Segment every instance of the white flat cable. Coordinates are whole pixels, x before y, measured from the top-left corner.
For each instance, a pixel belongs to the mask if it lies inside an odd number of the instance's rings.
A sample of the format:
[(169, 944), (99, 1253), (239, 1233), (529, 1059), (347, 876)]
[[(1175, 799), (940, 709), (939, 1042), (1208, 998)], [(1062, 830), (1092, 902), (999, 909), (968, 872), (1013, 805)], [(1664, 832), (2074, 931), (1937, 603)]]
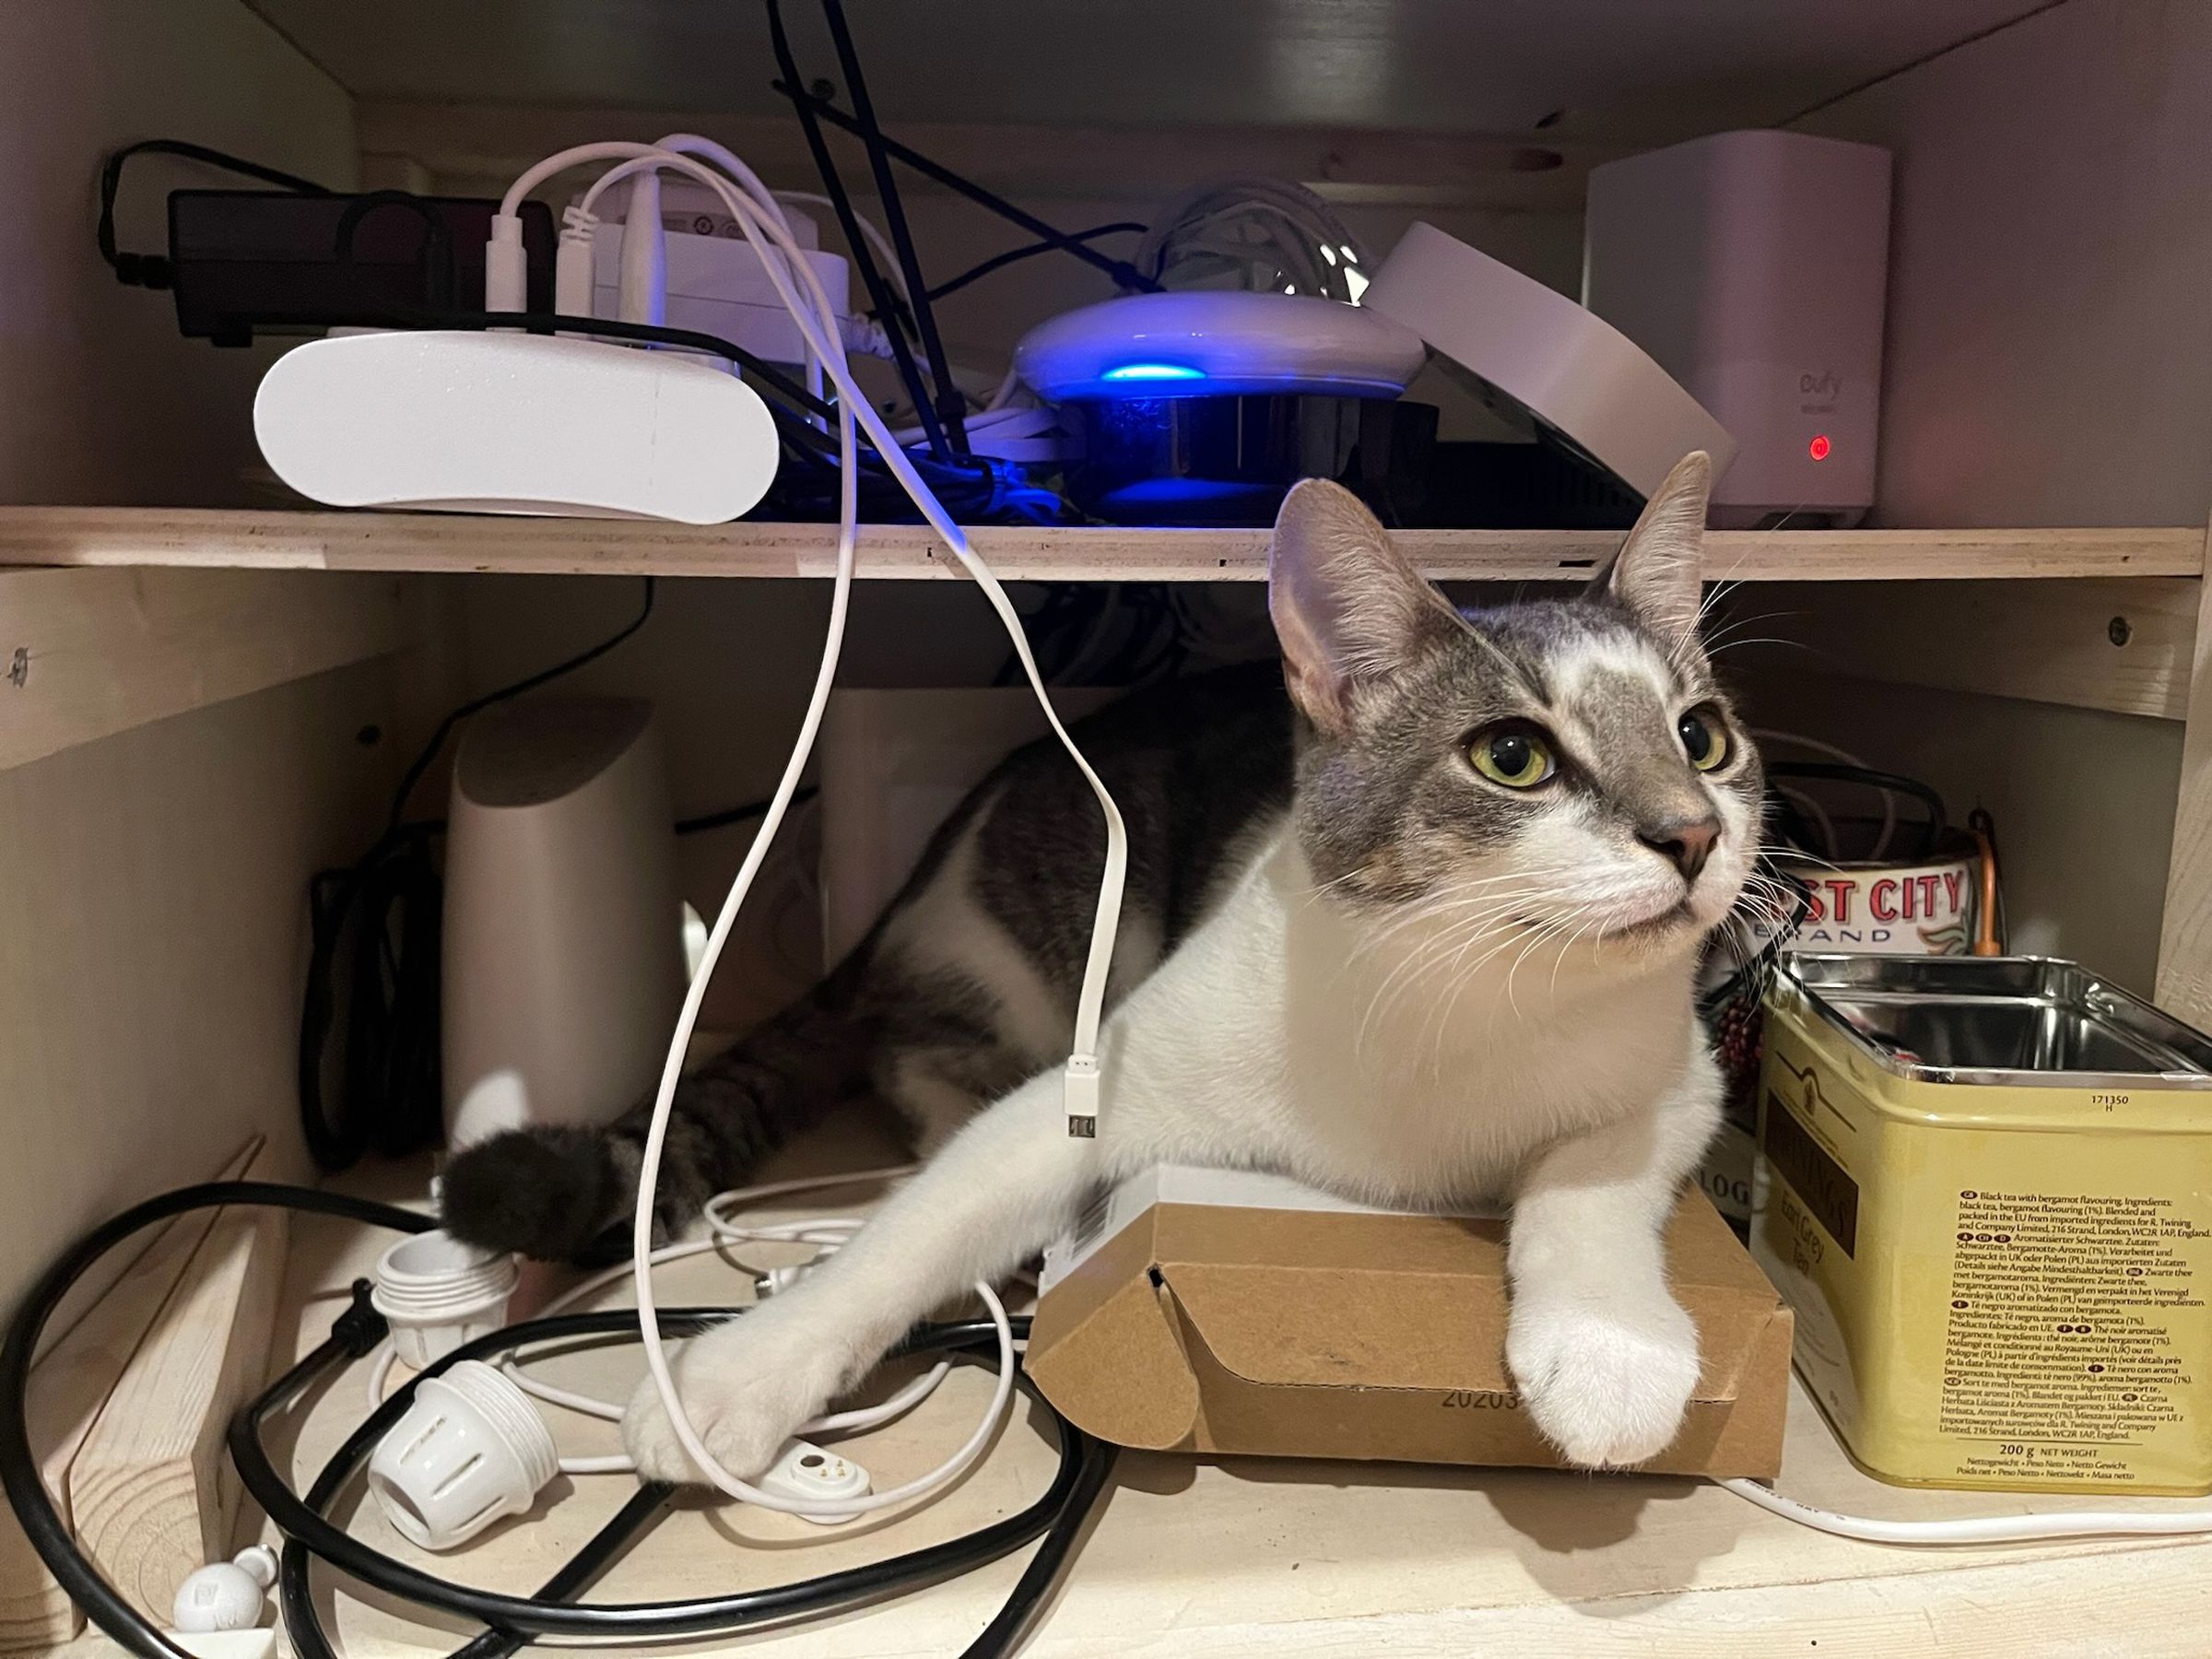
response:
[[(964, 568), (977, 580), (1000, 619), (1051, 726), (1096, 794), (1108, 825), (1108, 854), (1065, 1080), (1070, 1133), (1092, 1132), (1098, 1095), (1097, 1039), (1126, 865), (1126, 834), (1117, 806), (1054, 712), (1014, 608), (851, 376), (833, 311), (764, 189), (757, 200), (722, 175), (687, 156), (639, 145), (606, 143), (581, 147), (546, 159), (521, 176), (506, 195), (487, 254), (488, 309), (519, 309), (526, 275), (515, 210), (529, 189), (567, 167), (595, 160), (627, 161), (650, 156), (716, 190), (752, 244), (787, 309), (838, 389), (841, 477), (838, 562), (828, 641), (800, 735), (759, 829), (711, 932), (703, 959), (688, 989), (665, 1065), (642, 1155), (633, 1236), (633, 1272), (645, 1359), (679, 1442), (702, 1474), (730, 1496), (789, 1512), (841, 1519), (886, 1508), (939, 1488), (979, 1456), (1011, 1397), (1013, 1343), (1004, 1310), (987, 1286), (980, 1286), (999, 1334), (1000, 1375), (991, 1408), (968, 1442), (935, 1472), (899, 1488), (861, 1500), (830, 1501), (778, 1499), (734, 1477), (714, 1458), (685, 1415), (657, 1326), (651, 1275), (653, 1212), (659, 1164), (682, 1062), (712, 970), (788, 806), (818, 730), (841, 643), (853, 571), (856, 509), (856, 418), (866, 427), (882, 460)], [(810, 290), (811, 312), (791, 286), (794, 276)]]
[(1962, 1546), (2028, 1542), (2058, 1538), (2121, 1535), (2180, 1535), (2212, 1533), (2212, 1509), (2195, 1512), (2088, 1511), (1924, 1520), (1885, 1520), (1850, 1516), (1804, 1504), (1747, 1479), (1725, 1478), (1717, 1483), (1768, 1512), (1815, 1529), (1860, 1541), (1905, 1546)]

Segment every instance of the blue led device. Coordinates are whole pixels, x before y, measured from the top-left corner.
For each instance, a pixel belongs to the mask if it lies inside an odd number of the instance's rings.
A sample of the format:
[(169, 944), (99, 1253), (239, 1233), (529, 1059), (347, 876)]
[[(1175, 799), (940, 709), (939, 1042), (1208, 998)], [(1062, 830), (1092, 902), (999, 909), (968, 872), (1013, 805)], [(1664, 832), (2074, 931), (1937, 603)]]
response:
[(1131, 362), (1107, 369), (1099, 377), (1102, 382), (1161, 382), (1201, 380), (1207, 378), (1205, 371), (1187, 365), (1159, 362)]
[(1119, 298), (1055, 317), (1033, 329), (1018, 346), (1015, 365), (1022, 379), (1040, 397), (1058, 406), (1083, 399), (1149, 399), (1282, 394), (1395, 399), (1425, 362), (1427, 347), (1413, 332), (1371, 310), (1320, 298), (1231, 290), (1175, 290)]

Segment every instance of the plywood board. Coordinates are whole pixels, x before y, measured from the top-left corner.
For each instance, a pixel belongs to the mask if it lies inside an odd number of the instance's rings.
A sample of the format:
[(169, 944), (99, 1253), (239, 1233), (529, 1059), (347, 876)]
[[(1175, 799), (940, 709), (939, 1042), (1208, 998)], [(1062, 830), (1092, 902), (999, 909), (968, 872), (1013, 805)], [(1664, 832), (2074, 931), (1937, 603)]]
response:
[[(433, 514), (0, 508), (0, 565), (207, 566), (276, 570), (819, 577), (834, 571), (836, 535), (831, 525), (747, 522), (702, 527), (654, 523)], [(2199, 576), (2205, 568), (2203, 528), (1714, 531), (1707, 538), (1707, 575), (1719, 580), (1832, 582)], [(1153, 529), (985, 526), (968, 532), (973, 548), (1001, 578), (1066, 581), (1243, 581), (1264, 579), (1268, 532), (1259, 529)], [(1619, 543), (1620, 532), (1414, 530), (1394, 537), (1409, 557), (1437, 580), (1580, 581)], [(933, 531), (922, 526), (865, 526), (859, 540), (859, 574), (884, 579), (967, 579)]]
[(398, 650), (410, 637), (401, 582), (380, 577), (314, 578), (288, 571), (147, 570), (0, 571), (0, 768), (16, 766), (145, 724)]

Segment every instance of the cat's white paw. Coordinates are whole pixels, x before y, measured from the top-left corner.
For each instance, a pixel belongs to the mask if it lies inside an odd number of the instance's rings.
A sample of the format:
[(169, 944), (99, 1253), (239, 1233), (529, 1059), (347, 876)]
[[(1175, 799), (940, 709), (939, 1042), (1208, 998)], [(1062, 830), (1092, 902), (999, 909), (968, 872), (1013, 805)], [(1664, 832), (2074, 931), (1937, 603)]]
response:
[[(841, 1385), (846, 1356), (834, 1330), (825, 1330), (818, 1321), (791, 1317), (797, 1306), (796, 1300), (772, 1303), (690, 1340), (672, 1368), (688, 1418), (719, 1463), (739, 1479), (748, 1479), (764, 1470), (804, 1424), (821, 1413)], [(700, 1484), (705, 1480), (677, 1437), (650, 1374), (633, 1394), (622, 1424), (623, 1441), (641, 1477), (678, 1484)]]
[(1680, 1307), (1663, 1292), (1641, 1298), (1617, 1294), (1588, 1298), (1535, 1295), (1514, 1300), (1509, 1321), (1506, 1356), (1518, 1390), (1537, 1429), (1572, 1463), (1592, 1468), (1634, 1465), (1658, 1453), (1676, 1437), (1700, 1371), (1695, 1326)]

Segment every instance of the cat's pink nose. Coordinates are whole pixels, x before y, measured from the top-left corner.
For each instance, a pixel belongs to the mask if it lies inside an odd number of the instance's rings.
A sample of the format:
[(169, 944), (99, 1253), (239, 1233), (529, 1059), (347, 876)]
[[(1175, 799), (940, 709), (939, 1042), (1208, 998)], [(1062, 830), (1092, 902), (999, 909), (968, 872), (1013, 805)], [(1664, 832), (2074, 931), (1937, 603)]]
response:
[(1717, 815), (1709, 814), (1700, 818), (1677, 820), (1639, 830), (1639, 841), (1673, 862), (1687, 882), (1694, 884), (1721, 836), (1722, 826)]

